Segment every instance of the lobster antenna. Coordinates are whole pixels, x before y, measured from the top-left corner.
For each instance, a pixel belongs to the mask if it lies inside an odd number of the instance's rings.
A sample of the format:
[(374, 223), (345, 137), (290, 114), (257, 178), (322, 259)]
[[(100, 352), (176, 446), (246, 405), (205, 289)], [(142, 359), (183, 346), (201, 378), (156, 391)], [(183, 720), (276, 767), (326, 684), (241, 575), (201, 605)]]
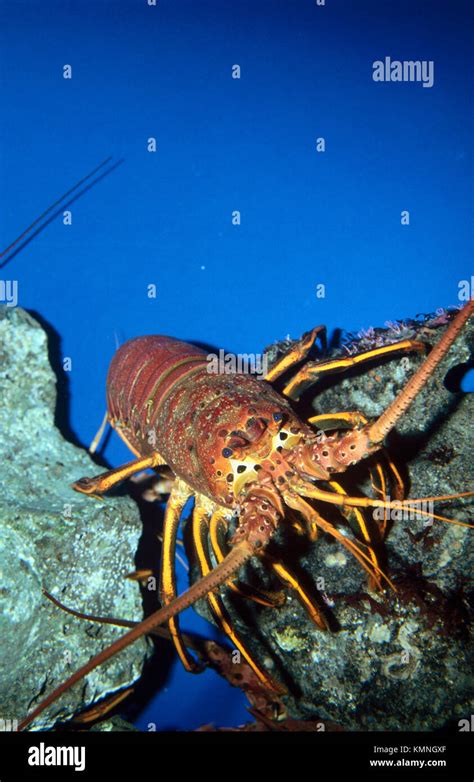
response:
[(442, 338), (435, 346), (425, 360), (400, 393), (379, 418), (368, 428), (368, 435), (370, 442), (374, 445), (381, 443), (385, 437), (393, 428), (398, 420), (402, 416), (425, 385), (427, 381), (456, 339), (468, 320), (474, 313), (474, 300), (470, 300), (454, 318)]
[[(45, 589), (43, 588), (43, 595), (56, 606), (63, 611), (82, 620), (102, 624), (112, 625), (125, 628), (132, 628), (138, 625), (140, 621), (107, 616), (100, 616), (81, 612), (67, 606)], [(199, 652), (200, 648), (199, 642), (197, 636), (193, 636), (188, 633), (183, 633), (182, 635), (185, 645), (195, 651)], [(168, 628), (156, 627), (148, 634), (170, 641), (172, 640), (172, 636)]]
[(113, 159), (110, 155), (92, 171), (80, 180), (52, 204), (38, 217), (4, 250), (0, 254), (0, 260), (4, 257), (20, 243), (38, 224), (66, 198), (76, 190), (84, 183), (91, 178), (101, 169)]
[(243, 541), (233, 549), (229, 553), (221, 563), (169, 604), (161, 608), (142, 621), (81, 667), (46, 697), (19, 725), (17, 729), (22, 730), (26, 727), (53, 702), (72, 686), (97, 667), (128, 646), (137, 639), (147, 634), (157, 626), (167, 621), (221, 585), (251, 557), (256, 553), (256, 549), (247, 541)]

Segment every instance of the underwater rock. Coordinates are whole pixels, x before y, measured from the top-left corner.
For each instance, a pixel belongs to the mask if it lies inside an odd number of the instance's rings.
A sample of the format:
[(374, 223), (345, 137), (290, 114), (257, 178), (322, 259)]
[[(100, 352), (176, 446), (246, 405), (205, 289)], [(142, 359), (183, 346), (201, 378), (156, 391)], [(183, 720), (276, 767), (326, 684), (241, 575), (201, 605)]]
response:
[[(399, 518), (396, 510), (389, 522), (385, 568), (398, 591), (371, 592), (365, 572), (348, 552), (322, 532), (313, 544), (301, 537), (279, 538), (276, 548), (295, 572), (304, 576), (306, 586), (321, 597), (321, 605), (334, 624), (334, 632), (321, 632), (313, 624), (294, 596), (288, 595), (284, 606), (272, 609), (245, 602), (226, 591), (224, 599), (233, 624), (258, 659), (287, 685), (290, 695), (282, 697), (290, 718), (339, 723), (345, 730), (434, 730), (472, 714), (474, 690), (470, 596), (469, 591), (473, 569), (473, 530), (426, 518)], [(455, 392), (458, 375), (470, 357), (474, 340), (474, 323), (466, 327), (434, 375), (388, 439), (388, 450), (409, 480), (409, 497), (456, 493), (472, 489), (474, 482), (472, 423), (474, 419), (474, 395)], [(371, 419), (379, 415), (397, 395), (423, 359), (414, 353), (373, 362), (321, 381), (301, 399), (307, 414), (358, 410)], [(346, 348), (330, 351), (329, 356), (353, 354), (405, 338), (417, 338), (433, 346), (443, 334), (449, 315), (441, 314), (389, 325), (387, 329), (371, 329), (347, 340)], [(455, 519), (472, 522), (472, 499), (435, 504), (434, 512)], [(269, 589), (278, 587), (258, 563), (248, 567), (244, 579)], [(366, 461), (352, 470), (354, 490), (370, 492)], [(292, 345), (288, 342), (268, 349), (269, 363)], [(201, 601), (197, 609), (209, 619), (208, 607)]]
[[(138, 586), (123, 576), (134, 569), (134, 557), (141, 532), (141, 524), (136, 504), (128, 498), (109, 498), (103, 504), (74, 492), (70, 483), (85, 475), (97, 474), (100, 470), (84, 451), (67, 442), (55, 426), (56, 380), (48, 360), (46, 333), (27, 312), (18, 308), (0, 307), (0, 537), (0, 635), (2, 639), (0, 666), (0, 719), (20, 721), (45, 693), (55, 687), (77, 668), (123, 633), (123, 629), (88, 623), (64, 613), (42, 595), (43, 587), (69, 606), (93, 614), (140, 618), (143, 612)], [(33, 723), (33, 729), (47, 729), (59, 719), (66, 719), (100, 698), (133, 682), (140, 674), (148, 646), (143, 639), (94, 671), (64, 695)]]
[(109, 719), (96, 723), (90, 728), (91, 732), (114, 732), (118, 731), (123, 732), (140, 732), (133, 725), (120, 717), (116, 715)]

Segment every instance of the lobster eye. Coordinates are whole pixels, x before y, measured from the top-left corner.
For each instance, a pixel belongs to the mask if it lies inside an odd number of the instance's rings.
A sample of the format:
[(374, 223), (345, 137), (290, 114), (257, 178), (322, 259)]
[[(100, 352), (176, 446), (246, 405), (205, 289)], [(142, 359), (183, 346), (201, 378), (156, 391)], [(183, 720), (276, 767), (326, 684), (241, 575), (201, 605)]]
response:
[(222, 451), (222, 456), (226, 458), (229, 458), (233, 453), (232, 449), (228, 447), (225, 447)]
[(275, 422), (279, 422), (283, 420), (283, 413), (279, 412), (274, 412), (273, 415), (273, 419)]

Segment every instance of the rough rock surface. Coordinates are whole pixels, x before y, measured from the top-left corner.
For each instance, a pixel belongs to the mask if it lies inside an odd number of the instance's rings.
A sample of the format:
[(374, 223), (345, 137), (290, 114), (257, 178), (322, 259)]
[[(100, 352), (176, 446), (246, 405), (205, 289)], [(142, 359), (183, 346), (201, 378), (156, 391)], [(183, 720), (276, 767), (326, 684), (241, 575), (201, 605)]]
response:
[[(137, 618), (143, 615), (138, 585), (124, 579), (124, 575), (134, 569), (134, 558), (141, 529), (137, 508), (129, 498), (110, 498), (102, 503), (75, 493), (70, 487), (71, 482), (85, 475), (97, 474), (100, 470), (85, 452), (66, 442), (53, 424), (56, 399), (55, 377), (48, 361), (46, 334), (36, 321), (20, 309), (1, 307), (0, 312), (0, 589), (0, 635), (1, 639), (0, 672), (0, 718), (7, 720), (21, 720), (32, 706), (78, 667), (116, 638), (123, 630), (109, 626), (93, 625), (65, 614), (42, 596), (43, 587), (69, 605), (89, 613)], [(145, 641), (135, 644), (92, 673), (66, 694), (33, 724), (34, 728), (48, 728), (59, 718), (64, 719), (103, 696), (134, 681), (140, 674), (147, 646)]]
[[(278, 540), (286, 562), (297, 572), (304, 574), (313, 595), (318, 587), (322, 602), (337, 629), (324, 633), (315, 628), (296, 599), (290, 595), (279, 609), (264, 608), (226, 596), (226, 603), (235, 626), (257, 658), (288, 685), (291, 694), (283, 699), (291, 717), (336, 723), (348, 730), (434, 730), (472, 714), (474, 689), (469, 594), (473, 568), (473, 530), (437, 521), (428, 526), (425, 519), (398, 518), (394, 515), (386, 542), (387, 569), (398, 590), (382, 594), (370, 591), (364, 571), (345, 549), (322, 533), (313, 545), (295, 537)], [(448, 371), (470, 360), (474, 339), (474, 324), (469, 325), (389, 439), (390, 452), (409, 477), (409, 496), (417, 497), (466, 491), (474, 486), (473, 445), (474, 396), (447, 390), (445, 383), (455, 389), (457, 370)], [(304, 396), (307, 413), (358, 410), (370, 418), (378, 416), (399, 392), (422, 360), (415, 354), (367, 364), (344, 375), (334, 375)], [(446, 314), (439, 315), (390, 325), (389, 329), (371, 330), (348, 341), (347, 350), (339, 350), (331, 355), (357, 354), (376, 345), (415, 337), (432, 345), (445, 333)], [(458, 500), (437, 505), (434, 510), (448, 517), (472, 521), (472, 500)], [(368, 491), (367, 462), (353, 470), (354, 486)], [(262, 584), (264, 570), (258, 565), (247, 571), (247, 580)], [(270, 361), (278, 355), (278, 345), (269, 351)], [(206, 605), (199, 604), (200, 613), (209, 616)]]

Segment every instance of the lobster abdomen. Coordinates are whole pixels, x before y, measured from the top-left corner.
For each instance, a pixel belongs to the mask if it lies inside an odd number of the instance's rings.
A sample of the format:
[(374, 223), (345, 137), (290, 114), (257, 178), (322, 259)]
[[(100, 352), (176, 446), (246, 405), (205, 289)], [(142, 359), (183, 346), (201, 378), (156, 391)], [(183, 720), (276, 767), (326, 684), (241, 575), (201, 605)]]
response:
[(145, 407), (149, 399), (154, 401), (153, 407), (157, 407), (176, 381), (206, 364), (206, 354), (198, 348), (170, 337), (160, 336), (146, 336), (129, 340), (117, 350), (110, 364), (107, 379), (107, 403), (110, 416), (116, 420), (134, 422), (136, 428), (143, 423), (143, 411), (147, 415)]

